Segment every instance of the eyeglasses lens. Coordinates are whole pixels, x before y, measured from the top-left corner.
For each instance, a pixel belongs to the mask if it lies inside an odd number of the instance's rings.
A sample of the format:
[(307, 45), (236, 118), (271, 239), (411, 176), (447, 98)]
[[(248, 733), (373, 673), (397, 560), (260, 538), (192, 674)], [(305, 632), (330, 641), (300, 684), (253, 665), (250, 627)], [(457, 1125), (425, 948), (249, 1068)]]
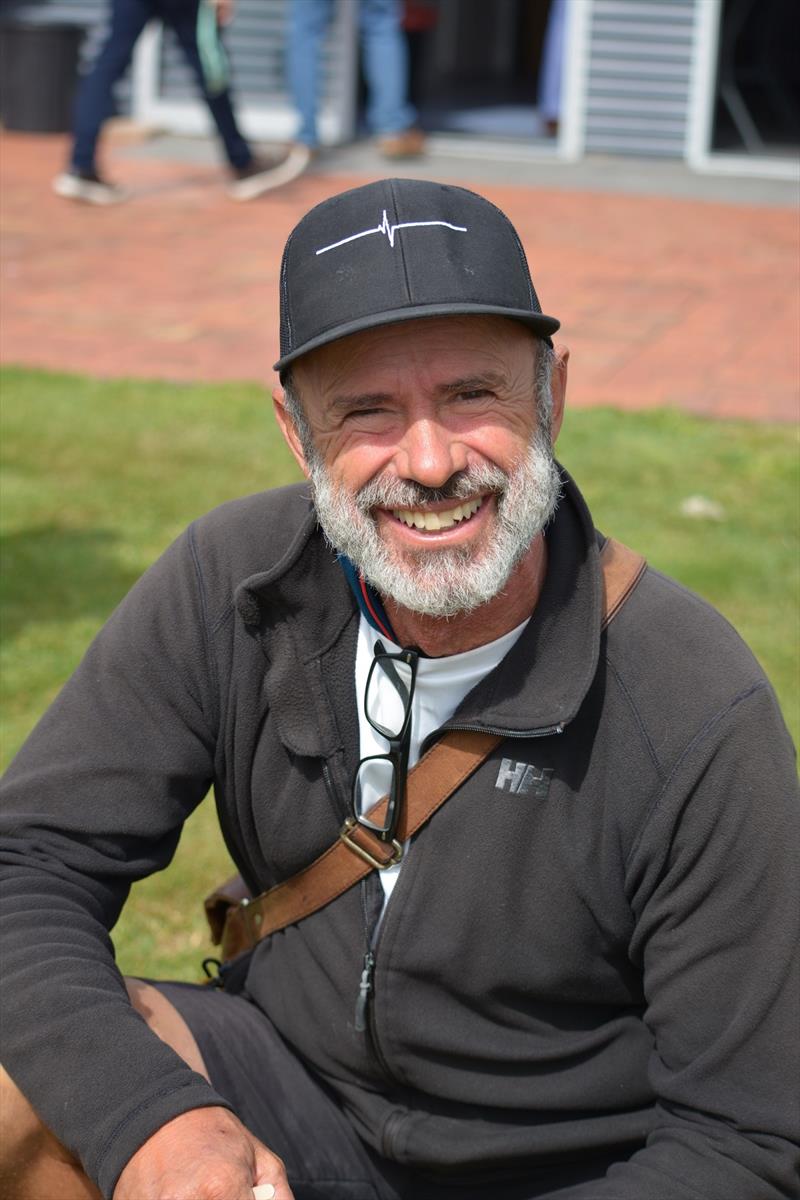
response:
[(356, 777), (353, 797), (356, 817), (361, 817), (382, 797), (391, 793), (394, 773), (394, 764), (390, 758), (376, 757), (363, 760), (359, 765)]
[(376, 658), (371, 671), (366, 697), (366, 714), (372, 725), (387, 738), (397, 738), (401, 734), (405, 721), (412, 689), (413, 673), (410, 665), (396, 659)]

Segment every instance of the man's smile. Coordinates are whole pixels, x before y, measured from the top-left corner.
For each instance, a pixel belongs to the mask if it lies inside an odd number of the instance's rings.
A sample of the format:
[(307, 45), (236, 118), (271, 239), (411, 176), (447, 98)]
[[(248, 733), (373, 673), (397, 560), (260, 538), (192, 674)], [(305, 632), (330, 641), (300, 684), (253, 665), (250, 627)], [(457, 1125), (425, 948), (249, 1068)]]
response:
[(395, 518), (411, 528), (429, 531), (437, 531), (450, 528), (459, 523), (472, 517), (482, 505), (484, 497), (475, 497), (448, 509), (439, 511), (423, 510), (393, 509), (392, 513)]
[(377, 508), (371, 511), (386, 542), (419, 550), (424, 545), (441, 548), (472, 544), (489, 529), (492, 517), (496, 512), (496, 493), (490, 491), (461, 500), (440, 501), (413, 507)]

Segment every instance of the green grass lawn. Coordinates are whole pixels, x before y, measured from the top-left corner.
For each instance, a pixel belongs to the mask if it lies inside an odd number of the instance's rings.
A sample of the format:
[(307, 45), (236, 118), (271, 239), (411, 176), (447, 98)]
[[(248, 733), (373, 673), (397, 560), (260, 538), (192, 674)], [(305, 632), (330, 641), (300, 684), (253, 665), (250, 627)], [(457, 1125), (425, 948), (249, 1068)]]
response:
[[(193, 517), (227, 499), (299, 477), (273, 422), (269, 397), (256, 385), (231, 384), (207, 386), (98, 380), (8, 368), (0, 376), (2, 452), (2, 570), (0, 671), (3, 763), (7, 762), (79, 659), (89, 639), (136, 578)], [(606, 410), (569, 412), (558, 447), (559, 457), (581, 485), (599, 526), (644, 553), (651, 563), (705, 596), (733, 622), (754, 650), (776, 687), (796, 744), (800, 733), (798, 597), (800, 593), (798, 433), (787, 426), (708, 421), (672, 411), (632, 414)], [(139, 884), (115, 932), (119, 961), (124, 971), (197, 979), (201, 957), (209, 950), (201, 909), (203, 893), (230, 870), (209, 799), (190, 821), (170, 870)], [(685, 501), (701, 496), (700, 515), (686, 515)]]

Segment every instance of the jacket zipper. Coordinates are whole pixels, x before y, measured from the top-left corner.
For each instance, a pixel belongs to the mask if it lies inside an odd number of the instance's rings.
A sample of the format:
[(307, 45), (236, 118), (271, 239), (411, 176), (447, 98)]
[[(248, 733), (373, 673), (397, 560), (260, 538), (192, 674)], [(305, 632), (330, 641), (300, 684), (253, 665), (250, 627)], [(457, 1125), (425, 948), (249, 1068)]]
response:
[[(381, 1069), (388, 1080), (395, 1081), (395, 1077), (381, 1049), (377, 1034), (374, 1006), (371, 1002), (374, 992), (374, 979), (377, 951), (381, 938), (382, 929), (388, 914), (384, 911), (380, 929), (377, 937), (364, 956), (364, 966), (359, 987), (359, 993), (356, 1003), (356, 1029), (368, 1037), (373, 1052)], [(391, 903), (391, 897), (387, 904)]]
[[(368, 1034), (376, 1057), (382, 1069), (387, 1076), (391, 1076), (388, 1066), (378, 1048), (376, 1039), (370, 1024), (370, 1001), (374, 986), (375, 952), (372, 942), (372, 931), (370, 927), (366, 893), (367, 879), (363, 879), (359, 885), (361, 892), (361, 902), (366, 950), (364, 957), (355, 1005), (354, 1026), (356, 1032)], [(343, 811), (338, 790), (327, 762), (323, 760), (322, 771), (326, 787), (336, 809)]]
[(363, 1033), (368, 1029), (367, 1014), (370, 998), (373, 988), (373, 982), (375, 962), (374, 952), (370, 949), (364, 954), (363, 966), (355, 1008), (354, 1025), (356, 1032)]
[[(374, 1011), (370, 1003), (373, 995), (377, 948), (380, 941), (380, 932), (374, 944), (368, 939), (368, 947), (363, 960), (363, 966), (355, 1008), (355, 1031), (360, 1032), (368, 1032), (374, 1053), (385, 1073), (392, 1079), (392, 1074), (380, 1049), (374, 1022)], [(420, 758), (433, 739), (451, 730), (460, 730), (486, 732), (509, 738), (525, 738), (549, 736), (563, 733), (564, 725), (560, 723), (553, 726), (526, 732), (466, 724), (450, 724), (430, 734), (420, 748)], [(384, 910), (381, 925), (385, 923), (387, 914)]]
[[(361, 885), (367, 947), (364, 957), (355, 1005), (354, 1028), (357, 1033), (368, 1033), (373, 1050), (384, 1073), (391, 1079), (392, 1074), (380, 1050), (374, 1026), (374, 1015), (370, 1002), (373, 995), (377, 945), (380, 937), (372, 944), (368, 923), (364, 890), (366, 881), (362, 880)], [(420, 758), (433, 740), (451, 730), (485, 732), (511, 739), (535, 738), (562, 734), (565, 726), (560, 723), (549, 727), (524, 732), (472, 724), (450, 724), (428, 735), (420, 748)], [(323, 761), (323, 776), (330, 795), (338, 805), (339, 797), (327, 764)], [(387, 915), (384, 911), (382, 923)]]
[(329, 766), (327, 760), (322, 759), (322, 771), (324, 783), (335, 812), (340, 820), (344, 821), (348, 814), (347, 805), (342, 803), (341, 798), (334, 780)]

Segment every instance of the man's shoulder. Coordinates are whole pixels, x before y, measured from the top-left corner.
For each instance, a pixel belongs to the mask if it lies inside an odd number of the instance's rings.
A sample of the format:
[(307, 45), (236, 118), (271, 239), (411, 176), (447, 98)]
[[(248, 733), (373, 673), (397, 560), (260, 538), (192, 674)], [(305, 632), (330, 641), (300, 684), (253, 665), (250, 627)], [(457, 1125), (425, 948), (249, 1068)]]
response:
[(769, 682), (749, 646), (722, 613), (687, 587), (650, 566), (627, 603), (609, 628), (607, 642), (607, 661), (647, 726), (668, 721), (678, 736), (681, 726), (687, 735), (719, 716), (755, 691), (769, 688)]
[(313, 509), (307, 484), (300, 483), (277, 488), (232, 500), (221, 505), (195, 520), (189, 528), (188, 536), (196, 566), (211, 601), (229, 602), (239, 584), (253, 576), (272, 571), (289, 554), (299, 538), (308, 538), (313, 522)]
[[(714, 648), (725, 657), (729, 666), (738, 661), (746, 672), (760, 669), (753, 655), (739, 633), (722, 612), (710, 602), (679, 581), (649, 565), (632, 597), (633, 603), (626, 606), (629, 617), (636, 624), (640, 636), (647, 636), (665, 648), (671, 646), (674, 654), (682, 657), (687, 654), (694, 655), (699, 647)], [(704, 663), (703, 669), (708, 670), (712, 664)]]
[(190, 537), (202, 556), (221, 557), (232, 565), (237, 564), (245, 574), (266, 569), (284, 555), (310, 518), (312, 507), (308, 484), (298, 483), (268, 490), (228, 501), (197, 518), (190, 527)]

